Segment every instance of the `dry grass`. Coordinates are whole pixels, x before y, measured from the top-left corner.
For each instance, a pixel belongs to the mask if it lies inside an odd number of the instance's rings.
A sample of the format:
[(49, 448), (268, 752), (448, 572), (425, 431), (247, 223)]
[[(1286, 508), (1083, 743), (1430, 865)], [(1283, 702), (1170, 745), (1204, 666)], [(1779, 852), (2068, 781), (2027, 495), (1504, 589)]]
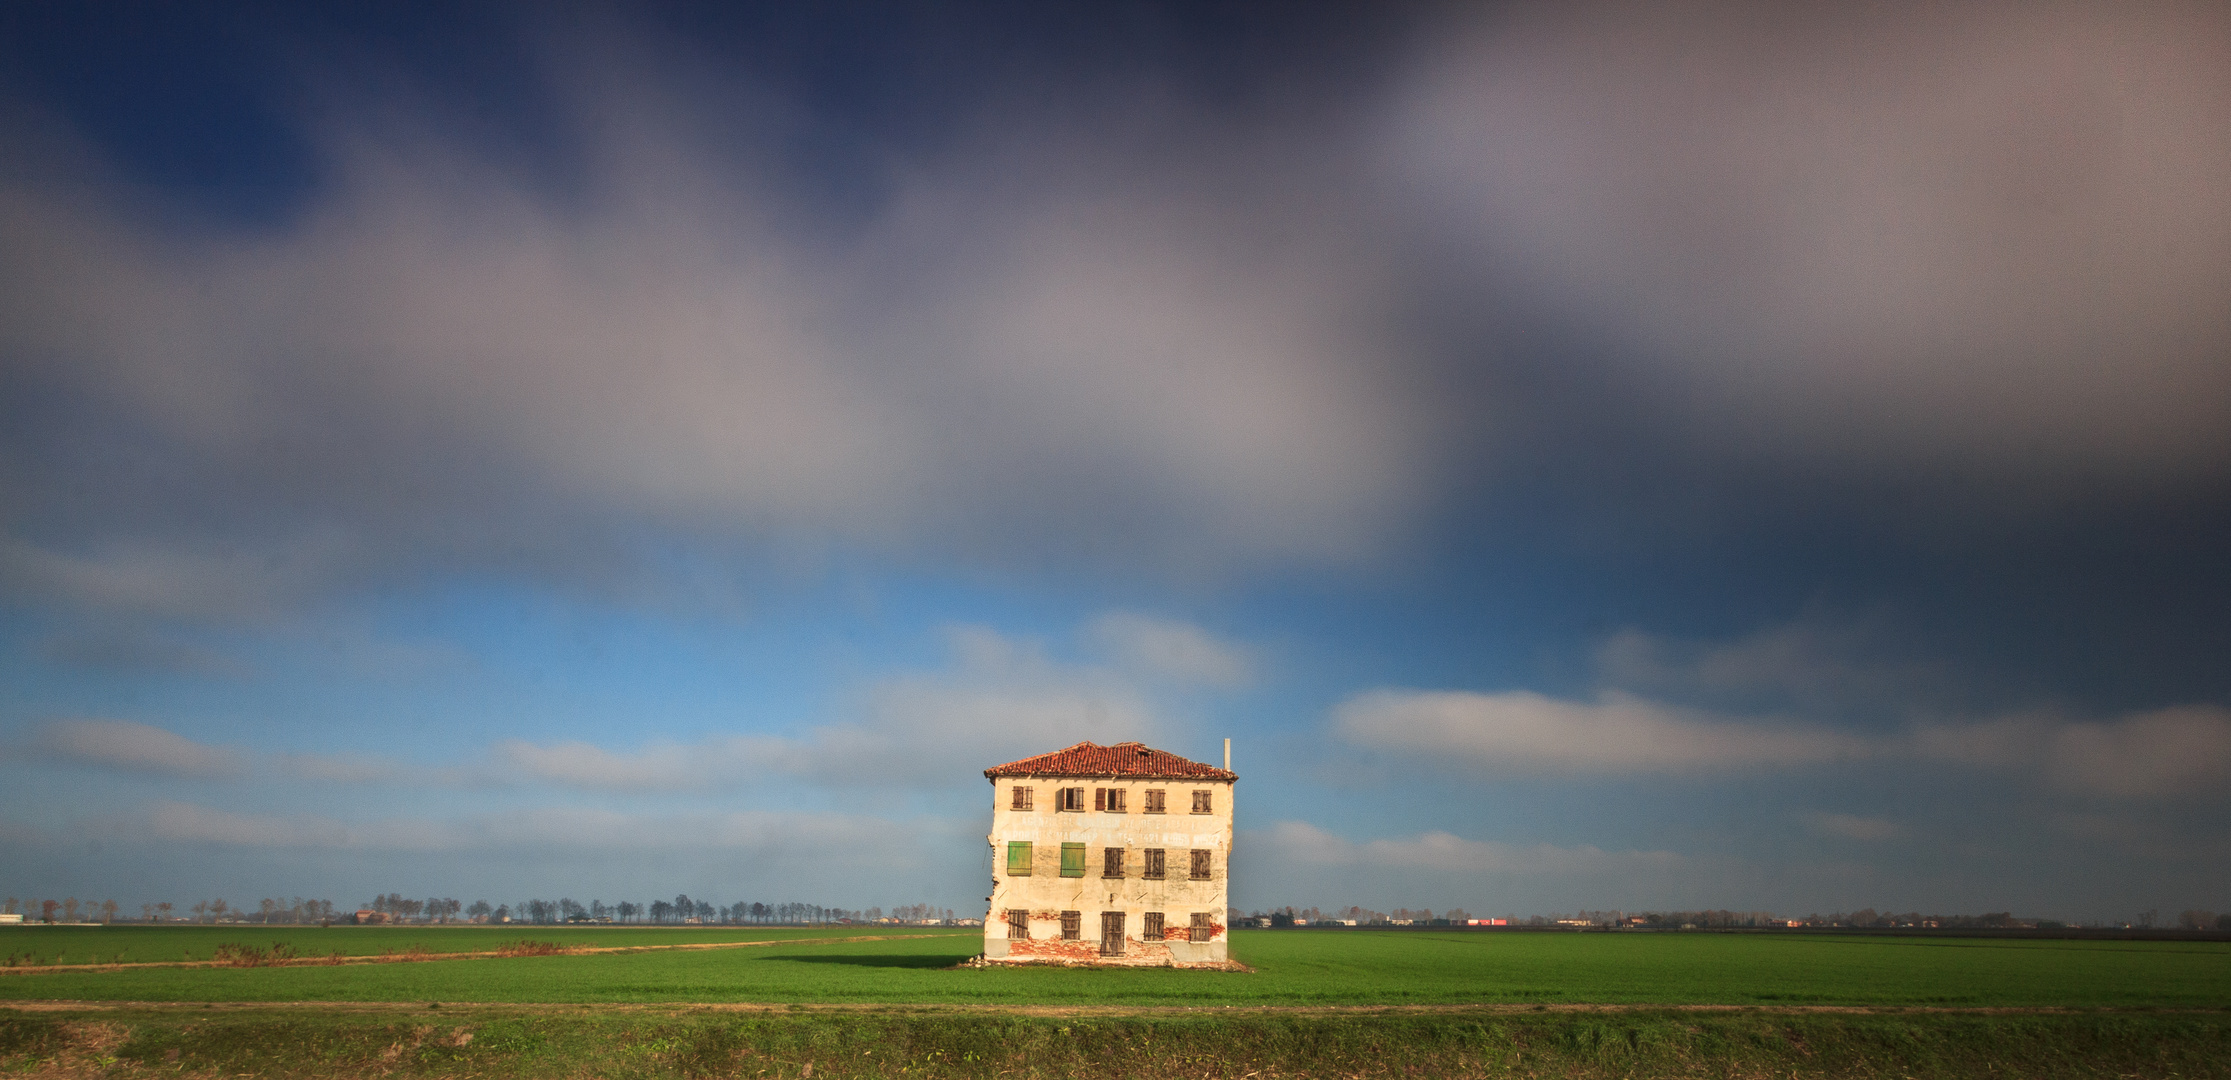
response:
[(496, 956), (503, 957), (547, 956), (568, 954), (575, 951), (555, 942), (527, 939), (499, 943), (494, 952)]

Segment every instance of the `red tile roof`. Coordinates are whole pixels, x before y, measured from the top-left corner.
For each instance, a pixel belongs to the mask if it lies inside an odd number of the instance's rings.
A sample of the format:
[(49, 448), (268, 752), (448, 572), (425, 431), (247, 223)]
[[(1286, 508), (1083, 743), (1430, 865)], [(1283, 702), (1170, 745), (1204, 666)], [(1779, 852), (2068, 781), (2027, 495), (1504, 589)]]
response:
[(1020, 776), (1127, 777), (1160, 779), (1237, 781), (1236, 773), (1189, 760), (1136, 742), (1124, 742), (1105, 747), (1086, 741), (1054, 752), (1001, 765), (985, 770), (986, 777)]

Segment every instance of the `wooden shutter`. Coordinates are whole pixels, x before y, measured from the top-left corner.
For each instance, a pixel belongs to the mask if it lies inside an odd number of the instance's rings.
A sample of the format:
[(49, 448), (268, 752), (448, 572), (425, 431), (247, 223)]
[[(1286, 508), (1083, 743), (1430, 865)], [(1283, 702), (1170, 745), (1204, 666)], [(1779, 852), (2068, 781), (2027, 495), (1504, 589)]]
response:
[(1107, 809), (1108, 789), (1104, 788), (1094, 788), (1094, 811), (1103, 811)]
[(1083, 877), (1085, 873), (1086, 845), (1080, 842), (1063, 842), (1061, 848), (1060, 877)]
[(1008, 909), (1006, 913), (1006, 920), (1008, 927), (1008, 937), (1012, 940), (1027, 940), (1029, 936), (1028, 927), (1028, 911), (1024, 909)]
[(1125, 920), (1125, 913), (1118, 911), (1113, 912), (1103, 912), (1101, 919), (1101, 937), (1099, 953), (1103, 956), (1120, 956), (1124, 954)]
[(1148, 879), (1162, 879), (1165, 875), (1165, 849), (1145, 849), (1145, 866), (1143, 876)]
[(1033, 843), (1026, 841), (1010, 841), (1007, 845), (1007, 873), (1009, 877), (1030, 876), (1032, 871)]
[(1125, 876), (1125, 864), (1126, 849), (1119, 847), (1112, 846), (1104, 848), (1103, 871), (1103, 878), (1121, 878)]
[(1164, 914), (1160, 912), (1148, 912), (1143, 915), (1142, 939), (1148, 941), (1161, 941), (1164, 936)]
[(1209, 913), (1197, 912), (1192, 914), (1188, 936), (1189, 941), (1196, 943), (1204, 943), (1209, 942), (1213, 931)]
[(1062, 940), (1079, 940), (1081, 936), (1081, 915), (1079, 911), (1070, 910), (1061, 912)]
[(1190, 877), (1194, 880), (1209, 880), (1211, 876), (1211, 864), (1212, 852), (1207, 849), (1193, 849), (1190, 853), (1191, 858)]

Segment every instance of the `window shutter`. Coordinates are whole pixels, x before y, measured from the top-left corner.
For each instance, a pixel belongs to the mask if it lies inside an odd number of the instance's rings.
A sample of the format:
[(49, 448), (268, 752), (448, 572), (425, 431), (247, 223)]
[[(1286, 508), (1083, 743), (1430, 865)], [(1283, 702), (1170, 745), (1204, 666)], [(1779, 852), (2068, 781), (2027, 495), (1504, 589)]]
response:
[(1095, 811), (1105, 811), (1107, 802), (1108, 792), (1107, 788), (1095, 788)]
[(1033, 843), (1026, 841), (1010, 841), (1007, 846), (1007, 875), (1013, 877), (1030, 876), (1032, 871)]
[(1085, 873), (1086, 845), (1080, 842), (1064, 842), (1061, 846), (1060, 877), (1083, 877)]

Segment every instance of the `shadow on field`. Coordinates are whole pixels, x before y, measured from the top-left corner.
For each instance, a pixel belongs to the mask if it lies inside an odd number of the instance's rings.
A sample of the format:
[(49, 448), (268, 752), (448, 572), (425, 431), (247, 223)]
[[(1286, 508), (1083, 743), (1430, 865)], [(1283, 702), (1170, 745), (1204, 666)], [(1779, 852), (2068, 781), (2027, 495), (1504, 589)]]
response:
[(936, 955), (839, 954), (827, 955), (768, 957), (769, 961), (808, 964), (829, 964), (886, 968), (939, 969), (949, 968), (966, 956)]

